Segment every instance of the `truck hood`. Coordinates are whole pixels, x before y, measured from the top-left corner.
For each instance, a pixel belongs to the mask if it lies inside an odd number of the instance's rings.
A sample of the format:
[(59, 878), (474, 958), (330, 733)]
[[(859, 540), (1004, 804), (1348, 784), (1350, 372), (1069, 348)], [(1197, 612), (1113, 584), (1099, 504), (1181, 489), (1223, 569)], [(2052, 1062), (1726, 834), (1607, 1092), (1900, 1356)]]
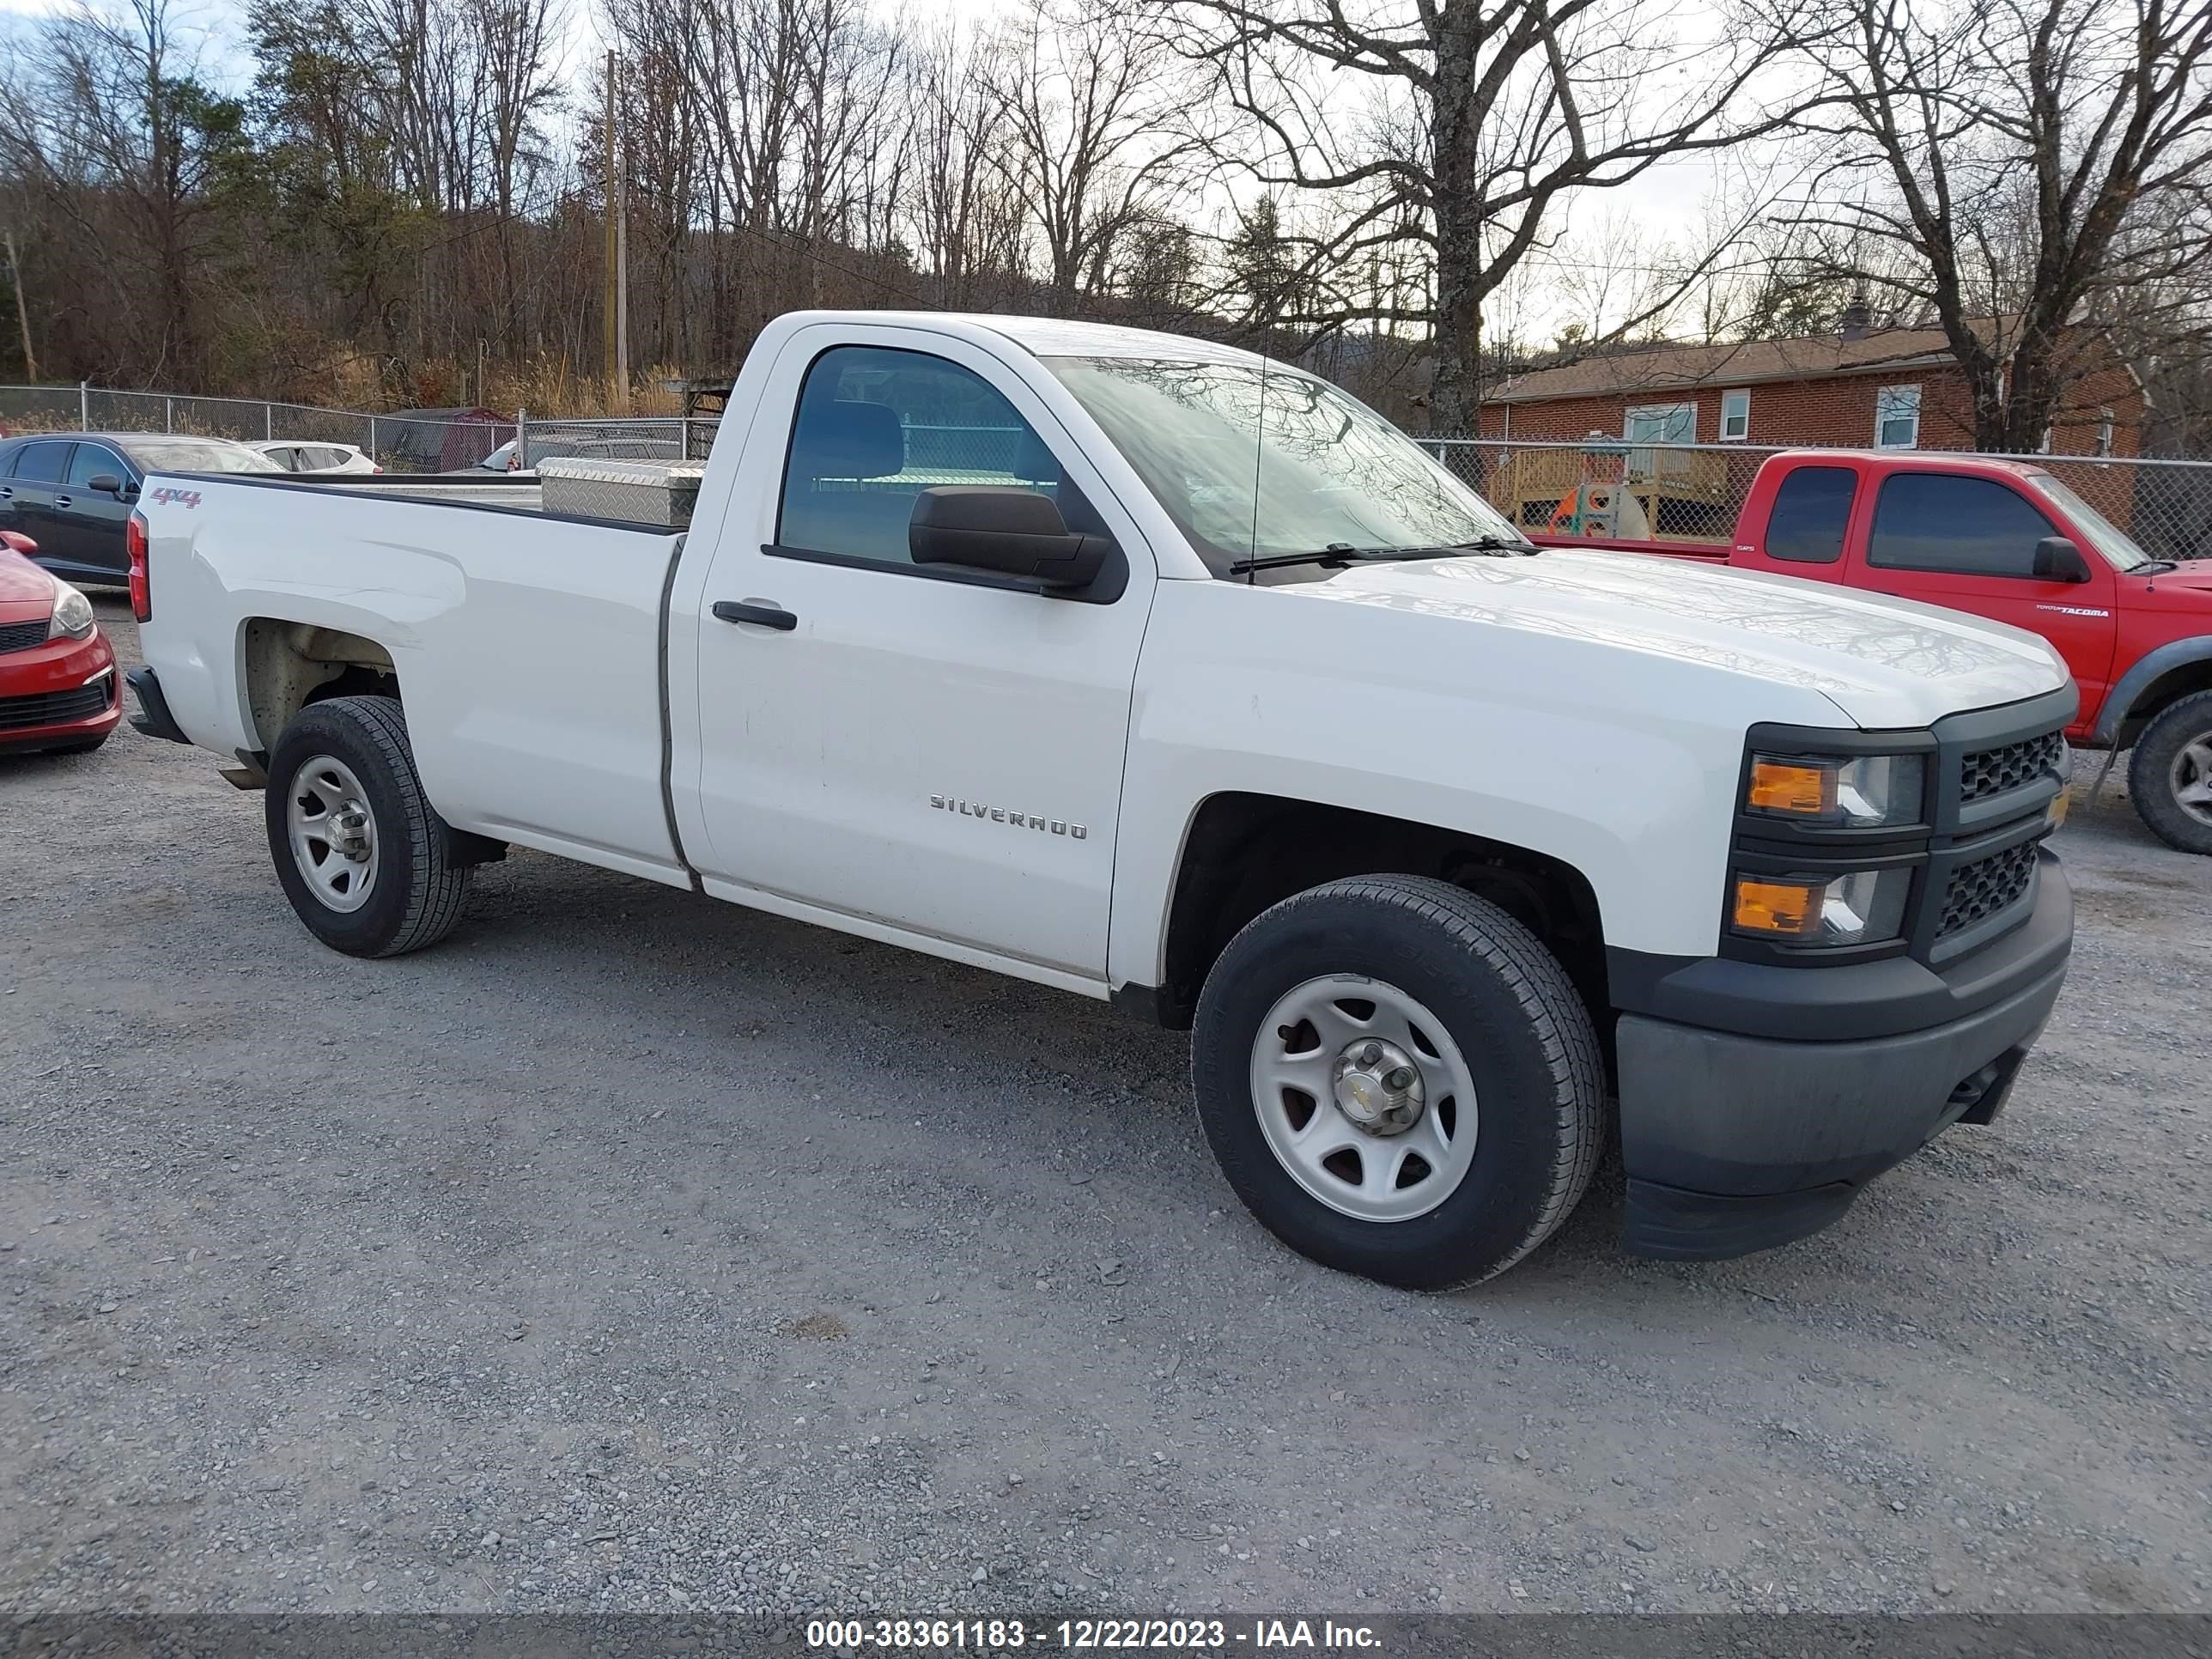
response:
[(2212, 559), (2180, 561), (2173, 570), (2150, 576), (2128, 576), (2122, 580), (2133, 584), (2134, 590), (2128, 601), (2131, 609), (2146, 610), (2163, 609), (2195, 614), (2212, 609)]
[(1495, 627), (1593, 639), (1617, 647), (1820, 691), (1861, 728), (1922, 727), (1947, 714), (2027, 699), (2068, 684), (2063, 663), (2036, 635), (1927, 605), (1797, 579), (1716, 568), (1632, 554), (1548, 550), (1531, 557), (1472, 557), (1356, 565), (1329, 580), (1287, 590), (1318, 599), (1455, 616)]

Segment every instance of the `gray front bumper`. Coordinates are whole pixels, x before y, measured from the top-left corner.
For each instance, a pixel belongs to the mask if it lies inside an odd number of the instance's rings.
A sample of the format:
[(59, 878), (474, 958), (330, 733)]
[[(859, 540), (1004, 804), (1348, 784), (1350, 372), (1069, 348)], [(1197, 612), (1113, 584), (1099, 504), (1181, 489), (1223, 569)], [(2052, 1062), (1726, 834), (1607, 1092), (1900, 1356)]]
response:
[[(1985, 1122), (2001, 1108), (2014, 1073), (2050, 1016), (2068, 966), (2063, 954), (2026, 983), (1974, 1013), (1920, 1030), (1845, 1042), (1797, 1041), (1746, 1036), (1625, 1013), (1616, 1025), (1623, 1153), (1630, 1188), (1625, 1246), (1638, 1254), (1686, 1258), (1729, 1256), (1798, 1238), (1836, 1219), (1867, 1180), (1900, 1162), (1961, 1117)], [(2046, 882), (2038, 906), (2071, 907), (2061, 877)]]

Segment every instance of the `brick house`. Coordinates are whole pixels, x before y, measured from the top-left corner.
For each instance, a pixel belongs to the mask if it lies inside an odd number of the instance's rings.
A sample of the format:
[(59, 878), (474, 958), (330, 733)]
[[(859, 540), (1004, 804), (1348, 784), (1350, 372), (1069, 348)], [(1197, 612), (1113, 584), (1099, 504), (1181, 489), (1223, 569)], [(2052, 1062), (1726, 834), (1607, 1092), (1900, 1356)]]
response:
[[(1627, 348), (1516, 375), (1492, 392), (1481, 410), (1480, 436), (1489, 439), (1575, 441), (1594, 433), (1659, 442), (1972, 450), (1971, 395), (1940, 329), (1846, 330), (1836, 334), (1717, 345)], [(2127, 364), (2083, 339), (2084, 370), (2074, 377), (2047, 446), (2055, 455), (2136, 455), (2147, 410), (2142, 385)]]
[[(1628, 347), (1516, 375), (1492, 391), (1480, 413), (1482, 438), (1572, 444), (1596, 434), (1642, 445), (1703, 445), (1705, 451), (1632, 447), (1615, 466), (1626, 522), (1662, 538), (1712, 539), (1727, 536), (1762, 456), (1770, 447), (1972, 450), (1972, 396), (1940, 330), (1847, 327), (1836, 334), (1703, 346)], [(2140, 380), (2095, 337), (2083, 332), (2073, 343), (2081, 361), (2048, 439), (2052, 455), (2130, 457), (2137, 455), (2148, 408)], [(1577, 489), (1606, 472), (1589, 451), (1529, 448), (1491, 453), (1468, 460), (1493, 503), (1522, 526), (1552, 527), (1576, 505)], [(2107, 515), (2124, 526), (2134, 516), (2136, 478), (2124, 475), (2084, 483)]]

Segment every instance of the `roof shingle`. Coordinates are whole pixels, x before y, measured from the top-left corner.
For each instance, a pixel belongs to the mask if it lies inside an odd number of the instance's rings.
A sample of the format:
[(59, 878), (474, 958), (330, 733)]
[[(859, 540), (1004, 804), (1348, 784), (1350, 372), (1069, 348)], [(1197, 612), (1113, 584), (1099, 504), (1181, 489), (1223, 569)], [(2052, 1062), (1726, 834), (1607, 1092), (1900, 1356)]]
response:
[(1490, 394), (1488, 401), (1511, 404), (1648, 392), (1727, 386), (1765, 381), (1814, 379), (1949, 362), (1948, 341), (1941, 329), (1889, 329), (1848, 340), (1833, 335), (1695, 346), (1662, 346), (1613, 352), (1515, 376)]

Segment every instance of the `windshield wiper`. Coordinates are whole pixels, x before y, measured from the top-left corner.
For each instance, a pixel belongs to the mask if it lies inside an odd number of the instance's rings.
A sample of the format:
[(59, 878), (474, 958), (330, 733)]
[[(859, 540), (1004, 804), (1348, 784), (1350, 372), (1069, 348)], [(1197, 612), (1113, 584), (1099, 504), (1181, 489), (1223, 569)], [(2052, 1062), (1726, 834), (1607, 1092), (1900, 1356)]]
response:
[(2127, 574), (2150, 575), (2172, 573), (2179, 568), (2175, 561), (2166, 559), (2148, 559), (2143, 562), (2129, 568)]
[(1438, 547), (1404, 550), (1407, 554), (1416, 556), (1462, 552), (1485, 554), (1493, 556), (1532, 556), (1541, 550), (1536, 544), (1524, 538), (1506, 538), (1486, 535), (1466, 542)]
[(1540, 550), (1534, 543), (1486, 535), (1462, 544), (1426, 545), (1360, 547), (1338, 542), (1322, 550), (1235, 561), (1227, 567), (1227, 573), (1232, 575), (1273, 568), (1315, 564), (1340, 568), (1360, 562), (1396, 562), (1468, 554), (1497, 556), (1532, 555)]

